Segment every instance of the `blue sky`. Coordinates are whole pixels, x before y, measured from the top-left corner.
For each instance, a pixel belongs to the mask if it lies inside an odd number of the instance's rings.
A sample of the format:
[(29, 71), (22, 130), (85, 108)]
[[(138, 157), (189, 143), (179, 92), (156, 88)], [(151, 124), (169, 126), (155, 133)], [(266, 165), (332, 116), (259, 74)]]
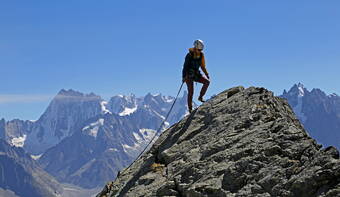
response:
[[(164, 1), (155, 0), (135, 1), (90, 0), (28, 1), (11, 0), (0, 2), (0, 118), (38, 119), (45, 109), (53, 96), (62, 88), (67, 89), (71, 88), (86, 93), (93, 92), (102, 96), (106, 99), (113, 95), (134, 93), (139, 97), (149, 92), (175, 95), (181, 82), (181, 70), (187, 50), (197, 38), (204, 40), (206, 44), (205, 52), (208, 70), (211, 77), (211, 84), (206, 97), (237, 85), (250, 86), (263, 86), (278, 95), (282, 93), (283, 89), (288, 89), (295, 83), (302, 82), (308, 89), (319, 88), (328, 93), (340, 93), (340, 35), (340, 1), (336, 0), (321, 1), (317, 0), (285, 1), (262, 0), (256, 1), (231, 1), (227, 0), (201, 1), (182, 0)], [(195, 90), (199, 92), (198, 86)]]

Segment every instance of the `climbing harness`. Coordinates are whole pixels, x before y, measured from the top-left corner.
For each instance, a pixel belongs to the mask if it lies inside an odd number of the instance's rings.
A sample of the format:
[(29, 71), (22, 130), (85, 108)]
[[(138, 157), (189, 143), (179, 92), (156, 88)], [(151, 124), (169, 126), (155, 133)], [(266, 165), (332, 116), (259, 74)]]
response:
[[(119, 175), (121, 174), (131, 167), (140, 157), (147, 149), (149, 146), (153, 141), (162, 128), (163, 124), (165, 123), (173, 108), (175, 104), (180, 93), (184, 83), (183, 81), (182, 83), (173, 103), (165, 118), (163, 120), (160, 126), (153, 137), (143, 150), (137, 157), (134, 162), (133, 162), (126, 168), (121, 172), (119, 170)], [(118, 176), (117, 177), (118, 179)]]

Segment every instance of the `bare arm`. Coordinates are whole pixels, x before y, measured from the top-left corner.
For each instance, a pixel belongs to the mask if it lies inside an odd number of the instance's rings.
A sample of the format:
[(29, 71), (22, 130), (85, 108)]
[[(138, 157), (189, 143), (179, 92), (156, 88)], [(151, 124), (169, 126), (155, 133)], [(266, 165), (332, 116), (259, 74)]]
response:
[(205, 62), (205, 58), (203, 52), (202, 54), (202, 59), (201, 68), (203, 72), (204, 72), (208, 79), (209, 79), (209, 74), (206, 68)]

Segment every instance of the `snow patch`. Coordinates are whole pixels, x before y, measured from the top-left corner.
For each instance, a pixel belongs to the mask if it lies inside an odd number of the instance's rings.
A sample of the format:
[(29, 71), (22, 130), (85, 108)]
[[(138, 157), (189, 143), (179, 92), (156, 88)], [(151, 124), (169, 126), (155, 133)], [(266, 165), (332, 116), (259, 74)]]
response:
[(99, 120), (83, 128), (82, 131), (86, 131), (87, 134), (96, 138), (98, 133), (99, 127), (104, 125), (104, 119), (100, 118), (102, 119), (97, 119)]
[(106, 107), (106, 105), (109, 103), (105, 101), (103, 101), (99, 104), (101, 104), (101, 109), (103, 114), (108, 114), (106, 113), (111, 114), (113, 113), (109, 111)]
[(23, 134), (25, 135), (19, 137), (13, 138), (11, 140), (11, 145), (17, 147), (23, 147), (26, 139), (27, 135)]
[(140, 135), (141, 133), (145, 141), (149, 142), (154, 136), (156, 132), (156, 131), (152, 129), (148, 129), (144, 128), (143, 129), (139, 129)]
[(119, 112), (119, 116), (125, 116), (129, 115), (133, 113), (137, 110), (137, 106), (136, 106), (132, 108), (125, 107), (125, 108), (120, 114)]
[(41, 154), (37, 155), (31, 155), (31, 158), (35, 160), (41, 159), (39, 158), (43, 155)]
[(298, 88), (299, 92), (298, 97), (303, 97), (305, 94), (304, 90), (302, 85), (298, 86)]
[[(148, 129), (142, 128), (144, 129), (139, 129), (139, 133), (133, 132), (133, 135), (136, 140), (136, 142), (131, 146), (126, 144), (122, 144), (122, 145), (124, 152), (128, 153), (129, 154), (134, 154), (139, 153), (139, 151), (147, 145), (155, 135), (156, 131), (152, 129)], [(156, 136), (155, 141), (157, 138)]]
[(174, 101), (174, 98), (170, 97), (164, 97), (165, 102), (169, 103)]
[(110, 148), (108, 149), (109, 151), (118, 152), (118, 149), (114, 148)]
[(164, 116), (160, 114), (156, 111), (150, 108), (151, 111), (153, 112), (162, 119), (164, 120), (166, 118)]
[(333, 93), (328, 96), (330, 97), (335, 97), (339, 96), (335, 93)]
[(135, 151), (139, 150), (137, 149), (139, 146), (140, 145), (136, 143), (132, 146), (130, 146), (126, 144), (122, 144), (124, 151), (124, 152), (129, 153), (131, 151)]
[(143, 139), (137, 134), (138, 133), (133, 132), (133, 135), (137, 142), (142, 142)]

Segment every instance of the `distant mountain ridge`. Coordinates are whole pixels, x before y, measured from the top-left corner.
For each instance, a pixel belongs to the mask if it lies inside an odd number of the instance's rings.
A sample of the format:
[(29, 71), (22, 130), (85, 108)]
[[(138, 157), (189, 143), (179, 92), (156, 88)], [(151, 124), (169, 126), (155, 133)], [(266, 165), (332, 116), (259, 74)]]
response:
[(22, 147), (31, 154), (41, 154), (51, 147), (57, 144), (66, 137), (72, 135), (75, 130), (79, 129), (82, 123), (92, 117), (101, 113), (101, 103), (102, 99), (98, 96), (92, 93), (90, 94), (85, 94), (72, 90), (65, 90), (63, 89), (56, 95), (40, 118), (36, 121), (25, 121), (16, 119), (6, 122), (3, 118), (0, 122), (0, 131), (4, 130), (4, 139), (11, 144), (18, 147)]
[[(93, 93), (87, 94), (72, 90), (66, 90), (62, 89), (53, 99), (41, 117), (36, 121), (26, 121), (15, 119), (10, 121), (0, 120), (0, 138), (4, 139), (13, 146), (22, 147), (31, 154), (38, 155), (42, 154), (48, 149), (60, 143), (65, 137), (69, 137), (76, 131), (82, 129), (84, 122), (99, 115), (107, 114), (116, 114), (120, 116), (127, 116), (133, 113), (137, 113), (142, 110), (147, 111), (151, 111), (161, 117), (165, 115), (174, 98), (169, 96), (163, 96), (160, 94), (154, 96), (149, 93), (144, 97), (135, 97), (134, 95), (126, 96), (114, 96), (107, 102), (99, 96)], [(186, 101), (179, 101), (181, 105), (176, 105), (171, 116), (167, 124), (173, 123), (181, 116), (186, 113), (186, 108), (177, 106), (186, 105)]]
[(340, 149), (340, 96), (334, 93), (326, 96), (326, 93), (319, 89), (315, 88), (310, 91), (302, 85), (304, 84), (299, 83), (294, 85), (287, 93), (286, 89), (281, 96), (286, 99), (305, 128), (310, 135), (320, 143), (325, 146), (334, 146)]
[[(147, 94), (146, 96), (137, 98), (135, 95), (124, 96), (120, 95), (112, 97), (109, 102), (102, 104), (102, 113), (84, 122), (81, 128), (77, 130), (74, 134), (66, 138), (54, 147), (48, 150), (39, 160), (40, 164), (60, 181), (78, 185), (85, 188), (92, 188), (100, 185), (110, 180), (117, 175), (117, 172), (132, 162), (153, 136), (168, 112), (175, 98), (167, 96)], [(168, 120), (162, 127), (165, 128), (179, 120), (187, 113), (186, 98), (186, 92), (182, 97), (178, 99)]]
[(39, 166), (22, 148), (12, 147), (7, 142), (0, 138), (0, 170), (1, 168), (0, 188), (2, 188), (14, 192), (17, 196), (24, 197), (57, 197), (62, 195), (63, 190), (59, 183), (42, 169)]
[[(60, 181), (78, 185), (87, 188), (93, 188), (116, 176), (117, 172), (130, 163), (152, 138), (168, 112), (175, 98), (170, 96), (155, 95), (149, 94), (143, 97), (137, 97), (133, 94), (112, 96), (109, 101), (105, 101), (99, 96), (93, 93), (85, 94), (72, 90), (61, 90), (54, 98), (41, 117), (36, 121), (13, 120), (6, 122), (3, 118), (0, 122), (0, 135), (13, 146), (21, 147), (31, 154), (33, 158), (38, 160), (41, 166)], [(187, 112), (187, 95), (185, 91), (183, 96), (178, 99), (168, 119), (163, 126), (164, 129), (184, 117)]]

